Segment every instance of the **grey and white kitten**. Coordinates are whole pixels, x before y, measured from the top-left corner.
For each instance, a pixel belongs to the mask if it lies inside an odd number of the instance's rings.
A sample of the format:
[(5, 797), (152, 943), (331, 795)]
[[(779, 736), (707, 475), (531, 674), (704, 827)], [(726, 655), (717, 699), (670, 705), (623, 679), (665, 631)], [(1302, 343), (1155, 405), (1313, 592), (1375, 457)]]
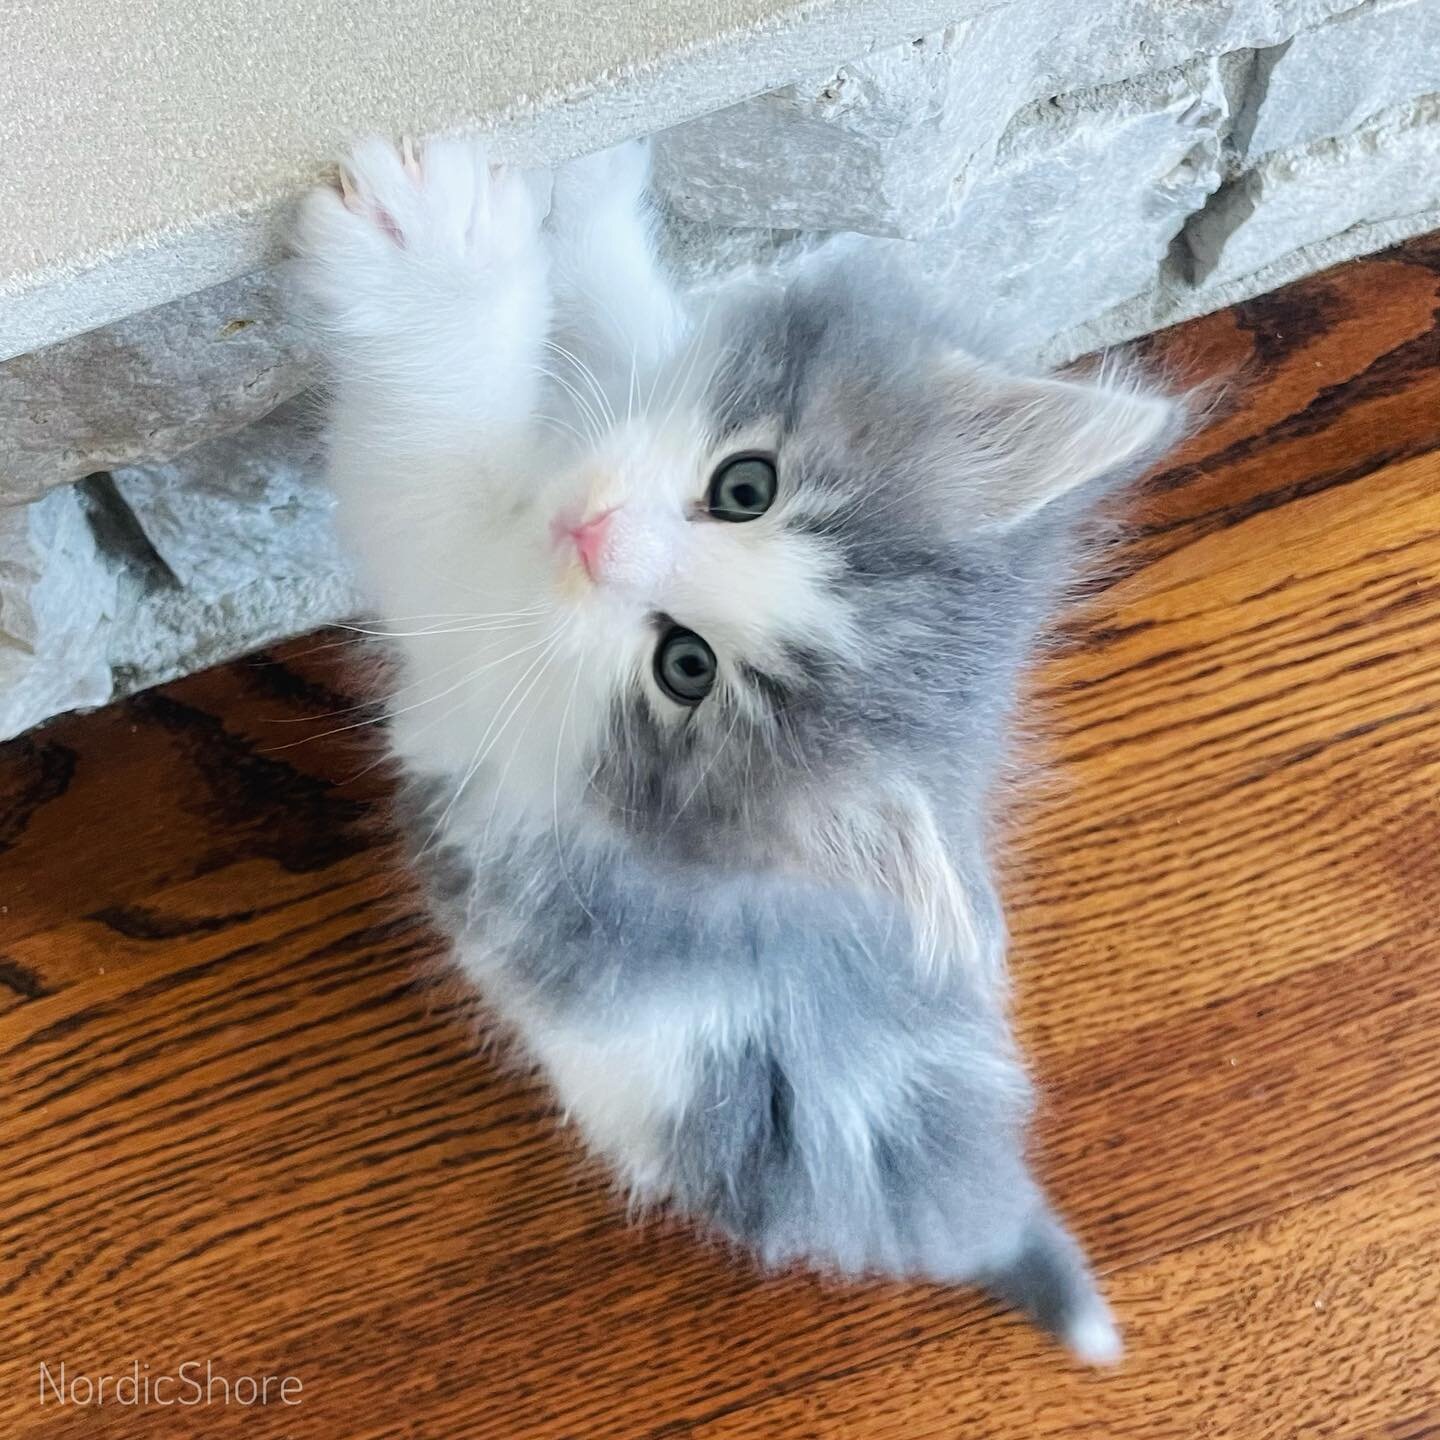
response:
[(766, 1263), (980, 1284), (1022, 1307), (1089, 1360), (1115, 1358), (1120, 1341), (1078, 1250), (1050, 1210), (1023, 1157), (1030, 1092), (1006, 1027), (1003, 923), (986, 860), (986, 812), (1017, 676), (1068, 566), (1075, 530), (1095, 492), (1151, 461), (1176, 429), (1177, 404), (1120, 374), (1092, 382), (1018, 376), (965, 352), (941, 307), (863, 259), (812, 258), (781, 278), (743, 277), (688, 308), (656, 266), (645, 210), (646, 151), (625, 145), (544, 178), (492, 165), (475, 144), (446, 140), (417, 152), (371, 141), (352, 153), (341, 192), (319, 191), (304, 206), (299, 245), (335, 372), (332, 467), (342, 526), (397, 647), (403, 673), (391, 705), (393, 746), (410, 780), (417, 851), (462, 966), (552, 1085), (565, 1111), (640, 1202), (667, 1202), (752, 1248)]

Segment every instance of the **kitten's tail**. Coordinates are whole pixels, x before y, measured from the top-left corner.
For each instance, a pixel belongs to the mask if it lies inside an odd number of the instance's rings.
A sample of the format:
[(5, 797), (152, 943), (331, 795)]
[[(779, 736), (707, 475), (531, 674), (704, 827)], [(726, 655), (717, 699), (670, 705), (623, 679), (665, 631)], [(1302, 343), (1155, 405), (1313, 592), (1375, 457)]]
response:
[(1026, 1226), (1016, 1258), (1002, 1271), (990, 1277), (986, 1286), (999, 1298), (1031, 1315), (1034, 1321), (1062, 1341), (1080, 1360), (1093, 1365), (1110, 1365), (1122, 1358), (1123, 1340), (1097, 1288), (1080, 1247), (1051, 1212), (1041, 1204)]

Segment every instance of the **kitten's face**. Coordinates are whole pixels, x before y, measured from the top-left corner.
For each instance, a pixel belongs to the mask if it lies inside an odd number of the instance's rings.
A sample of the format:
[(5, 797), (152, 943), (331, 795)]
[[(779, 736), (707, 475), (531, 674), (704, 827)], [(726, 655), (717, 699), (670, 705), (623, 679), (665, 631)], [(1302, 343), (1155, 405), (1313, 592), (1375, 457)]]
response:
[[(776, 766), (806, 764), (792, 709), (856, 654), (855, 614), (845, 595), (845, 558), (821, 533), (834, 508), (829, 496), (801, 482), (790, 446), (772, 416), (723, 434), (702, 414), (689, 408), (662, 426), (638, 421), (613, 430), (557, 492), (563, 498), (550, 516), (550, 585), (582, 652), (585, 669), (602, 682), (591, 694), (594, 745), (591, 799), (638, 831), (675, 826), (692, 807), (713, 828), (723, 808), (731, 822), (751, 813), (751, 795), (773, 807)], [(710, 776), (728, 797), (718, 808)]]
[(654, 412), (612, 395), (614, 408), (642, 412), (593, 435), (580, 455), (552, 470), (530, 515), (531, 541), (503, 559), (522, 607), (541, 607), (557, 641), (541, 685), (495, 674), (495, 708), (524, 695), (517, 749), (536, 752), (495, 783), (529, 788), (545, 809), (616, 829), (671, 854), (748, 864), (818, 848), (856, 854), (902, 842), (931, 845), (990, 767), (1000, 716), (1063, 553), (1070, 520), (1060, 496), (1152, 449), (1173, 415), (1168, 402), (1135, 389), (1013, 379), (966, 358), (930, 329), (921, 301), (893, 291), (868, 301), (835, 280), (809, 289), (746, 295), (672, 363), (685, 378)]

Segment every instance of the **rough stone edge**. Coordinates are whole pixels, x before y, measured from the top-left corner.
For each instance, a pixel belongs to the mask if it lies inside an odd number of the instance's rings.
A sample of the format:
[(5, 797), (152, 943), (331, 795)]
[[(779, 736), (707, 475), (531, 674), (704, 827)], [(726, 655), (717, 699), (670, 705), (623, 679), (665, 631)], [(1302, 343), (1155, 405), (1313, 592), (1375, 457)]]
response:
[[(0, 743), (32, 732), (64, 716), (89, 713), (129, 696), (253, 654), (258, 650), (309, 634), (353, 617), (361, 611), (344, 584), (294, 579), (273, 584), (274, 593), (288, 592), (289, 603), (272, 611), (277, 623), (240, 636), (224, 618), (225, 602), (183, 602), (188, 643), (169, 652), (163, 662), (141, 673), (122, 662), (109, 663), (110, 691), (104, 698), (89, 703), (71, 704), (56, 712), (18, 717), (18, 723), (0, 724)], [(130, 597), (134, 605), (142, 603), (138, 595)], [(153, 605), (153, 597), (143, 602)]]
[[(199, 601), (184, 591), (176, 592), (173, 606), (155, 606), (154, 596), (146, 597), (154, 615), (175, 625), (168, 633), (180, 636), (183, 621), (186, 644), (176, 646), (157, 667), (140, 672), (129, 663), (139, 652), (126, 653), (126, 646), (116, 643), (111, 659), (112, 694), (108, 702), (253, 654), (258, 649), (293, 639), (359, 616), (364, 609), (352, 585), (340, 576), (292, 577), (256, 581), (253, 589), (238, 591), (219, 600)], [(288, 603), (266, 607), (275, 622), (241, 635), (227, 614), (255, 599), (259, 589), (268, 590), (273, 597), (287, 597)]]
[[(138, 313), (0, 363), (0, 505), (29, 504), (57, 485), (73, 483), (96, 471), (167, 461), (208, 440), (253, 424), (315, 383), (321, 374), (307, 333), (291, 311), (287, 265), (283, 263)], [(159, 385), (144, 364), (134, 373), (110, 382), (114, 391), (135, 397), (104, 412), (109, 417), (124, 416), (100, 438), (65, 424), (76, 388), (66, 376), (108, 374), (130, 354), (156, 356), (166, 340), (174, 341), (189, 385)], [(235, 365), (226, 331), (236, 325), (264, 338), (267, 354), (262, 358), (241, 342), (252, 363)], [(50, 435), (22, 416), (26, 406), (36, 406)], [(46, 403), (58, 394), (66, 413), (57, 423)], [(197, 394), (205, 398), (205, 423), (193, 425)], [(179, 378), (178, 368), (162, 378)]]
[(1432, 207), (1407, 216), (1355, 225), (1338, 234), (1297, 249), (1258, 270), (1211, 287), (1196, 288), (1185, 283), (1173, 251), (1162, 270), (1162, 279), (1153, 289), (1049, 340), (1032, 358), (1047, 368), (1061, 367), (1083, 357), (1231, 306), (1429, 232), (1440, 230), (1440, 207)]

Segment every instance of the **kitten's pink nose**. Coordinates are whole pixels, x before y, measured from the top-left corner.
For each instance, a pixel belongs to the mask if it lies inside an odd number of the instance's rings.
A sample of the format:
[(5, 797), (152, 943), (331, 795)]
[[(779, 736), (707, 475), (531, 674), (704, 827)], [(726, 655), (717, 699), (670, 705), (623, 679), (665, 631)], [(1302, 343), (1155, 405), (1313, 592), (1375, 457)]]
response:
[(577, 524), (567, 526), (566, 530), (575, 547), (583, 567), (592, 581), (597, 581), (613, 515), (612, 509), (604, 511)]

